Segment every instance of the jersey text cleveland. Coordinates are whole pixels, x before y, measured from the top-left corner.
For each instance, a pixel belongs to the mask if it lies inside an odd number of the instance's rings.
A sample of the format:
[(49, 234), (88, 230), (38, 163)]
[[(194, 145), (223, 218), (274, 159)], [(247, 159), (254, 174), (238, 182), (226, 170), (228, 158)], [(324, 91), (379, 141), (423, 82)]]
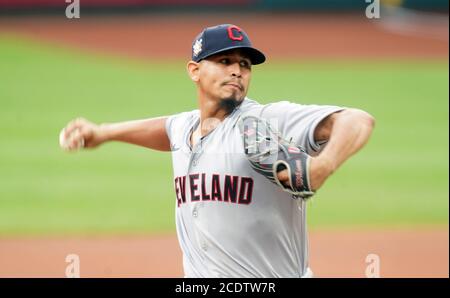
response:
[[(191, 202), (204, 201), (213, 201), (226, 202), (240, 204), (250, 204), (252, 200), (253, 187), (254, 183), (252, 177), (246, 177), (226, 175), (222, 175), (216, 174), (208, 175), (204, 173), (196, 173), (186, 176), (176, 177), (174, 183), (178, 207), (182, 204), (186, 203), (186, 193), (187, 191)], [(185, 188), (188, 184), (189, 189)]]

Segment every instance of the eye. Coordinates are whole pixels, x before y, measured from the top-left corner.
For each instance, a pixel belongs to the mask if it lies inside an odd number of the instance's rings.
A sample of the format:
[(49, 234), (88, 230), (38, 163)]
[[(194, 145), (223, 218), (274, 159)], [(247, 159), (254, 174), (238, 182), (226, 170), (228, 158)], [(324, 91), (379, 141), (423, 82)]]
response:
[(249, 63), (247, 60), (243, 60), (240, 62), (240, 66), (243, 67), (250, 69), (251, 67), (250, 61)]
[(231, 61), (227, 58), (222, 58), (218, 61), (222, 64), (228, 65), (230, 62)]

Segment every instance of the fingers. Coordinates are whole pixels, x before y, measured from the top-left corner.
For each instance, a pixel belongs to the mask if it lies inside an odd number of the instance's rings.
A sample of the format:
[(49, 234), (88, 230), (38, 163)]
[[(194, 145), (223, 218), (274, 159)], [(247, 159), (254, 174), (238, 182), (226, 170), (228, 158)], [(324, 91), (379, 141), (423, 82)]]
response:
[(64, 137), (67, 138), (76, 130), (78, 129), (82, 129), (83, 127), (87, 122), (84, 118), (79, 117), (72, 121), (66, 126), (64, 134)]
[(285, 170), (283, 170), (277, 173), (277, 176), (281, 183), (282, 183), (286, 186), (289, 186), (289, 179), (288, 172), (285, 168)]
[(65, 130), (63, 129), (60, 134), (59, 140), (61, 148), (66, 151), (75, 151), (84, 148), (85, 142), (84, 138), (79, 129), (77, 129), (73, 130), (71, 134), (66, 138), (65, 135)]
[(60, 133), (59, 138), (59, 143), (61, 148), (66, 151), (75, 151), (84, 148), (85, 144), (85, 139), (83, 134), (84, 125), (87, 121), (81, 118), (79, 118), (69, 123)]

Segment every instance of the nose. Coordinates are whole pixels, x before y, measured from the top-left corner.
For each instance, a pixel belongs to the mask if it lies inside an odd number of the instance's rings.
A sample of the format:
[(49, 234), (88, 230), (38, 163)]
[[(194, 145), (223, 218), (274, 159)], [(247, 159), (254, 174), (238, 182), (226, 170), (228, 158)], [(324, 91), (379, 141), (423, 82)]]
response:
[(242, 73), (241, 75), (241, 69), (240, 64), (236, 62), (237, 63), (233, 63), (229, 65), (230, 71), (231, 71), (231, 75), (234, 77), (241, 77)]

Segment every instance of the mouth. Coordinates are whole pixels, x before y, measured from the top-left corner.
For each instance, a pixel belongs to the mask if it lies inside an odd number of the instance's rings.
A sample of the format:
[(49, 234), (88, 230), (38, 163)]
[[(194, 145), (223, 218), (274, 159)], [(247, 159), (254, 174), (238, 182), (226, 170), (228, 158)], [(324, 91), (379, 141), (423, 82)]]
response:
[(225, 83), (224, 86), (227, 86), (235, 88), (241, 91), (243, 91), (243, 86), (237, 83), (236, 83), (228, 82), (230, 83)]

